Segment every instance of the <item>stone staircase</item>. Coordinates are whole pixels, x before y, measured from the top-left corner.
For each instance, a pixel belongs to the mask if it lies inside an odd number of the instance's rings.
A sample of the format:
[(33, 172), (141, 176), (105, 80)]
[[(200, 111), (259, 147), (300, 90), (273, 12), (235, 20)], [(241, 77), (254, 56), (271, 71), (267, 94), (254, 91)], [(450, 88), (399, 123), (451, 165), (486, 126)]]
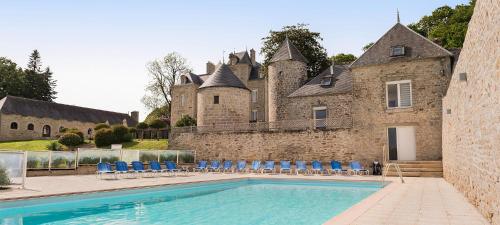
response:
[[(443, 177), (443, 168), (442, 161), (391, 161), (391, 163), (397, 163), (401, 169), (403, 177)], [(398, 176), (396, 169), (393, 167), (391, 167), (386, 175), (387, 176)]]

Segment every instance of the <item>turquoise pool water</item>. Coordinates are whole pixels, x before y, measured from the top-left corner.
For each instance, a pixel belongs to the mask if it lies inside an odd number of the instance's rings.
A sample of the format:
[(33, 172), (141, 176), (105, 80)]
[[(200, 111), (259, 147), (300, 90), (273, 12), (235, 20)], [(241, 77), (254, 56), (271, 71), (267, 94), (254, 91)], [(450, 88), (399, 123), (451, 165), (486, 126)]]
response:
[(311, 181), (299, 180), (254, 179), (239, 180), (168, 186), (131, 190), (78, 195), (63, 197), (55, 197), (33, 200), (28, 200), (0, 203), (0, 224), (6, 224), (155, 224), (310, 224), (320, 224), (337, 215), (381, 188), (380, 183), (368, 182)]

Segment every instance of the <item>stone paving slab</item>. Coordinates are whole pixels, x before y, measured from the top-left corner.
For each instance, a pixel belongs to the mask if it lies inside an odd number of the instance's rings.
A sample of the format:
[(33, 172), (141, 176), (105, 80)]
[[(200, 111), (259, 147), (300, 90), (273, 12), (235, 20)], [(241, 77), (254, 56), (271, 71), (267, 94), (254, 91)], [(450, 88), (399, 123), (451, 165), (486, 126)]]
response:
[[(406, 183), (402, 185), (396, 177), (386, 178), (394, 182), (327, 222), (326, 224), (413, 224), (449, 225), (460, 224), (472, 225), (477, 224), (489, 224), (471, 204), (451, 185), (441, 178), (405, 178)], [(312, 179), (317, 180), (379, 181), (381, 177), (365, 176), (307, 176), (244, 174), (202, 174), (196, 173), (188, 176), (141, 178), (124, 178), (116, 180), (110, 179), (100, 180), (95, 175), (27, 177), (26, 189), (13, 189), (0, 191), (0, 202), (12, 199), (73, 194), (98, 191), (136, 188), (152, 186), (220, 180), (248, 178)]]

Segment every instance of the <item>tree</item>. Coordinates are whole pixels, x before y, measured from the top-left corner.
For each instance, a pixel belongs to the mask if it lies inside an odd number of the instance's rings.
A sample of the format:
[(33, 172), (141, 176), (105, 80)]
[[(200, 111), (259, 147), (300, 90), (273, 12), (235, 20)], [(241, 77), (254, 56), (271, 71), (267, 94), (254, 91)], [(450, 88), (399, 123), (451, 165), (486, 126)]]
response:
[(136, 127), (138, 129), (141, 131), (141, 139), (144, 139), (144, 130), (148, 128), (149, 128), (149, 124), (144, 122), (141, 122), (137, 124)]
[(160, 60), (154, 60), (147, 65), (148, 72), (151, 79), (146, 89), (146, 93), (142, 100), (143, 104), (148, 108), (152, 110), (163, 107), (167, 107), (170, 113), (171, 105), (172, 88), (176, 82), (180, 79), (180, 75), (189, 71), (189, 67), (187, 64), (187, 60), (177, 53), (173, 52), (168, 54)]
[(56, 82), (52, 78), (52, 73), (49, 67), (46, 67), (43, 71), (42, 69), (41, 58), (40, 53), (36, 50), (34, 50), (30, 57), (26, 70), (24, 71), (25, 75), (25, 87), (23, 93), (23, 97), (45, 101), (52, 102), (56, 97), (54, 96), (58, 93), (55, 90)]
[(178, 127), (192, 126), (196, 126), (197, 124), (196, 119), (195, 119), (188, 115), (183, 115), (181, 119), (176, 122), (175, 126)]
[(0, 99), (1, 99), (8, 95), (19, 96), (23, 96), (25, 84), (25, 80), (24, 73), (21, 68), (18, 67), (17, 64), (6, 58), (0, 57)]
[(362, 50), (365, 51), (367, 51), (373, 44), (374, 46), (374, 42), (371, 42), (369, 43), (364, 46), (363, 46)]
[(157, 119), (166, 120), (168, 119), (170, 114), (169, 111), (168, 107), (164, 106), (164, 107), (157, 108), (147, 115), (144, 121), (146, 123), (151, 123), (152, 121)]
[(466, 4), (457, 5), (454, 9), (448, 6), (443, 6), (436, 9), (430, 15), (422, 17), (418, 22), (408, 25), (408, 27), (420, 34), (439, 44), (445, 48), (461, 48), (465, 39), (468, 24), (472, 16), (475, 3), (475, 0), (473, 0)]
[(331, 60), (334, 64), (341, 65), (345, 65), (349, 64), (353, 62), (358, 58), (352, 54), (347, 54), (341, 53), (330, 57), (330, 62)]
[(268, 36), (263, 38), (263, 45), (261, 49), (261, 54), (263, 54), (265, 58), (264, 59), (263, 70), (265, 74), (267, 71), (267, 67), (270, 63), (270, 60), (279, 48), (287, 36), (292, 44), (295, 45), (302, 54), (309, 62), (307, 65), (308, 77), (314, 77), (330, 65), (326, 51), (320, 43), (323, 40), (318, 32), (311, 32), (309, 29), (307, 24), (299, 24), (296, 25), (285, 26), (279, 31), (270, 31)]
[(156, 134), (157, 140), (159, 140), (159, 136), (158, 134), (160, 129), (165, 128), (167, 126), (166, 122), (162, 121), (163, 120), (155, 119), (157, 120), (153, 120), (149, 125), (149, 127), (150, 127), (157, 130)]

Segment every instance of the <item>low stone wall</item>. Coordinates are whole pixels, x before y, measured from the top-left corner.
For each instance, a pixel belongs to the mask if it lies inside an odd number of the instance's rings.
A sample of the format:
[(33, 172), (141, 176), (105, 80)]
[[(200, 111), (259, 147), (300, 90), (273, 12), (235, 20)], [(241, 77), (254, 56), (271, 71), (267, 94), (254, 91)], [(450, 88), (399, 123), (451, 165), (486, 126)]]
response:
[(443, 161), (444, 177), (466, 196), (492, 224), (500, 225), (500, 99), (500, 75), (499, 71), (500, 59), (499, 43), (500, 27), (498, 16), (500, 12), (500, 6), (497, 0), (483, 0), (476, 2), (474, 14), (470, 23), (464, 45), (446, 96), (443, 102)]
[(196, 160), (204, 160), (218, 159), (223, 160), (238, 160), (243, 159), (248, 161), (255, 160), (280, 160), (284, 159), (291, 160), (321, 160), (324, 162), (328, 162), (333, 159), (346, 163), (352, 160), (358, 160), (353, 158), (351, 132), (348, 128), (328, 131), (316, 131), (312, 130), (304, 131), (266, 132), (217, 133), (180, 133), (172, 135), (169, 145), (169, 149), (192, 149), (196, 150)]

